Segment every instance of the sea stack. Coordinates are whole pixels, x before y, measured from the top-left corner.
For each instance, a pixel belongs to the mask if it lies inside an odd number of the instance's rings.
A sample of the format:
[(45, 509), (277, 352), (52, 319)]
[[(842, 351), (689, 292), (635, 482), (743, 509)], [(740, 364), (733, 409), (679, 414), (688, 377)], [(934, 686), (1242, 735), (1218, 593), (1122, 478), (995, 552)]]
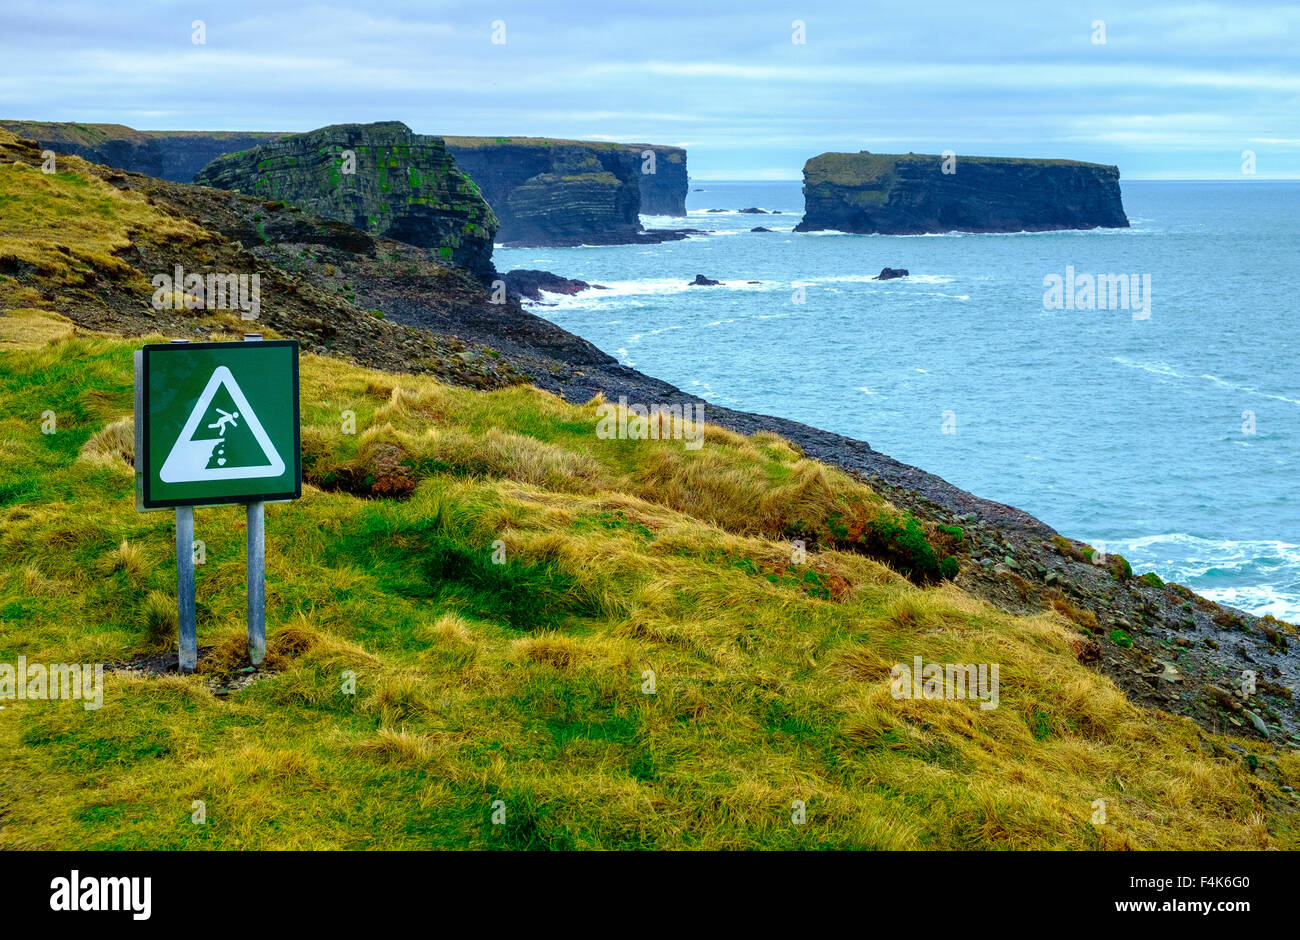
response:
[(896, 154), (861, 153), (824, 153), (807, 161), (804, 170), (805, 215), (794, 231), (836, 230), (850, 233), (921, 234), (955, 231), (983, 233), (1129, 227), (1122, 205), (1118, 167), (1064, 160)]

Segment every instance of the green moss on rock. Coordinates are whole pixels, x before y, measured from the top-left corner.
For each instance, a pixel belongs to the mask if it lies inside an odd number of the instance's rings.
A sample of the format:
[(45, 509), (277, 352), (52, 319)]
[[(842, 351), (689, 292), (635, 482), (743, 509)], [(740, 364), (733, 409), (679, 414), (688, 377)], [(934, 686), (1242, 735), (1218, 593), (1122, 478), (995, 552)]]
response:
[[(203, 169), (197, 181), (214, 187), (249, 192), (294, 203), (311, 212), (428, 249), (441, 259), (483, 275), (490, 274), (493, 237), (499, 224), (491, 208), (457, 165), (440, 138), (415, 134), (400, 121), (364, 125), (337, 125), (290, 137), (271, 145), (219, 158)], [(355, 154), (356, 173), (344, 174), (344, 150)]]

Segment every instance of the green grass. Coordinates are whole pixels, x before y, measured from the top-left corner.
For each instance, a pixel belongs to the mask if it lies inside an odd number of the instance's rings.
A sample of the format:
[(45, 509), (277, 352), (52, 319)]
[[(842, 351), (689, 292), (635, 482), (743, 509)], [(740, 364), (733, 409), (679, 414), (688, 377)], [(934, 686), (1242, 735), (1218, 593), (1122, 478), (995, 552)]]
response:
[[(137, 239), (172, 242), (184, 245), (198, 245), (210, 237), (190, 221), (165, 214), (136, 192), (119, 190), (99, 179), (72, 171), (49, 174), (20, 162), (0, 164), (0, 210), (12, 199), (15, 210), (4, 213), (0, 241), (0, 264), (24, 263), (35, 267), (48, 284), (63, 287), (80, 286), (101, 277), (121, 282), (146, 301), (153, 291), (141, 273), (119, 257)], [(61, 165), (81, 166), (77, 158), (64, 158)], [(0, 131), (0, 145), (12, 138)]]
[[(880, 154), (863, 151), (858, 153), (828, 152), (809, 159), (804, 168), (805, 185), (821, 190), (827, 187), (865, 188), (871, 192), (860, 195), (872, 195), (876, 191), (886, 193), (896, 179), (896, 165), (901, 162), (923, 163), (938, 168), (943, 160), (942, 155), (916, 154)], [(957, 155), (959, 165), (1035, 164), (1044, 166), (1091, 165), (1077, 161), (1055, 159), (1011, 158)]]
[[(712, 427), (698, 452), (673, 441), (603, 441), (594, 434), (597, 403), (577, 407), (527, 387), (478, 392), (303, 356), (304, 497), (267, 508), (268, 668), (260, 680), (218, 698), (206, 683), (236, 677), (244, 664), (243, 517), (239, 508), (198, 509), (195, 524), (208, 553), (197, 579), (200, 673), (191, 677), (109, 673), (103, 709), (87, 712), (78, 703), (10, 702), (0, 714), (0, 847), (7, 848), (1124, 848), (1295, 848), (1296, 819), (1220, 740), (1179, 718), (1137, 710), (1107, 679), (1078, 664), (1079, 632), (1059, 614), (1010, 617), (941, 580), (915, 585), (861, 543), (876, 529), (920, 552), (927, 533), (868, 488), (767, 434), (747, 438)], [(122, 448), (130, 449), (131, 341), (46, 334), (48, 322), (31, 312), (0, 316), (0, 662), (120, 662), (173, 647), (175, 578), (171, 513), (137, 514)], [(973, 702), (897, 700), (889, 692), (889, 668), (918, 654), (933, 662), (1000, 663), (1000, 707), (982, 712)], [(1295, 756), (1241, 743), (1294, 778)], [(805, 564), (793, 562), (790, 531), (810, 535)], [(1108, 825), (1089, 823), (1095, 798), (1108, 800)], [(791, 801), (807, 802), (808, 825), (791, 825)], [(358, 434), (341, 432), (342, 411), (355, 411)], [(45, 409), (59, 418), (55, 435), (39, 430)], [(207, 824), (191, 823), (193, 801), (206, 802)], [(506, 823), (491, 822), (499, 799)]]

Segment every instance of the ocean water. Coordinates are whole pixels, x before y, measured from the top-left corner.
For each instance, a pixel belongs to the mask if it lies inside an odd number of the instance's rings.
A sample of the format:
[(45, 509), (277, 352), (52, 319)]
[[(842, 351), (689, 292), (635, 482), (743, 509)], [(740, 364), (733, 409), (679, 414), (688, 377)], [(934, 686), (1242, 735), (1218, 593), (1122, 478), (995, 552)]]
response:
[[(981, 496), (1024, 508), (1064, 533), (1128, 558), (1138, 573), (1150, 570), (1241, 609), (1300, 622), (1300, 435), (1300, 182), (1126, 182), (1122, 191), (1131, 229), (1000, 235), (877, 236), (792, 233), (803, 212), (798, 182), (692, 182), (687, 220), (644, 216), (647, 227), (698, 227), (714, 234), (661, 245), (495, 250), (497, 268), (540, 268), (611, 287), (570, 297), (551, 296), (531, 309), (634, 366), (721, 405), (791, 418), (856, 438)], [(1151, 276), (1148, 310), (1048, 308), (1044, 278), (1074, 274)], [(907, 280), (872, 281), (884, 266), (909, 268)], [(699, 272), (724, 283), (716, 287), (686, 286)], [(757, 215), (734, 212), (750, 205), (783, 213)]]

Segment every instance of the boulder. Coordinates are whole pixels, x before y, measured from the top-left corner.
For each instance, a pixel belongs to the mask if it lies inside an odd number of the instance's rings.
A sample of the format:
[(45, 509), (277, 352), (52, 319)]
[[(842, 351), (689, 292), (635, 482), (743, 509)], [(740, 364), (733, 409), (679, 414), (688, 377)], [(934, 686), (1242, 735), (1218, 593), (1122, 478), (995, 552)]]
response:
[(607, 289), (600, 285), (596, 285), (577, 279), (571, 279), (542, 270), (530, 269), (514, 269), (501, 276), (507, 286), (508, 293), (513, 296), (521, 296), (534, 301), (541, 300), (541, 292), (573, 295), (588, 289)]

